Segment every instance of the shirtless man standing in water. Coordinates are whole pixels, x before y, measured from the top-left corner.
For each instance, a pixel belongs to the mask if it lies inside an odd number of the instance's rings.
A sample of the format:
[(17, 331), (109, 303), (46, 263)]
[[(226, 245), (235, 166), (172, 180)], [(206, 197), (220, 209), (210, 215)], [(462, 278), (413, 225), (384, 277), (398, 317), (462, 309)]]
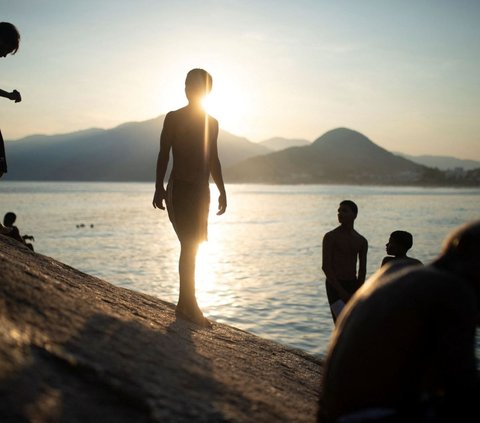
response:
[[(326, 291), (334, 323), (343, 307), (354, 293), (365, 282), (367, 258), (368, 243), (366, 239), (354, 229), (354, 222), (358, 213), (358, 207), (352, 200), (345, 200), (340, 203), (338, 210), (338, 220), (341, 225), (324, 235), (323, 242), (323, 253), (322, 268), (326, 276)], [(357, 258), (358, 260), (358, 277), (357, 274)]]
[[(218, 208), (217, 216), (223, 214), (228, 206), (217, 147), (218, 127), (217, 120), (208, 115), (203, 108), (201, 102), (210, 91), (212, 86), (212, 78), (209, 73), (202, 69), (192, 69), (186, 76), (185, 91), (189, 104), (178, 110), (170, 112), (166, 115), (160, 141), (160, 150), (157, 161), (156, 182), (156, 189), (153, 200), (153, 207), (165, 210), (164, 201), (166, 203), (168, 214), (181, 245), (179, 268), (180, 288), (176, 314), (201, 326), (209, 327), (210, 323), (204, 316), (197, 303), (195, 292), (195, 272), (196, 256), (199, 244), (207, 239), (207, 229), (210, 198), (209, 181), (210, 174), (219, 191)], [(171, 150), (173, 157), (173, 166), (167, 188), (164, 188), (164, 180)]]

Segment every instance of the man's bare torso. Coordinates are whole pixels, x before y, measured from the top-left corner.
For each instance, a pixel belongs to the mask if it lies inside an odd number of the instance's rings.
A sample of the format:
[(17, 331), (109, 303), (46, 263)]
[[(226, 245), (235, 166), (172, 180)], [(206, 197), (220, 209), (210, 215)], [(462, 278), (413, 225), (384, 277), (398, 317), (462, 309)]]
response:
[(166, 120), (167, 129), (172, 148), (173, 162), (172, 177), (177, 179), (194, 183), (201, 183), (208, 182), (210, 171), (210, 161), (212, 148), (215, 142), (218, 131), (218, 124), (216, 120), (203, 112), (187, 107), (168, 113)]
[(357, 258), (360, 252), (365, 246), (367, 242), (364, 237), (354, 230), (350, 231), (345, 231), (340, 226), (326, 234), (326, 236), (330, 237), (332, 244), (332, 266), (338, 280), (353, 280), (357, 278)]

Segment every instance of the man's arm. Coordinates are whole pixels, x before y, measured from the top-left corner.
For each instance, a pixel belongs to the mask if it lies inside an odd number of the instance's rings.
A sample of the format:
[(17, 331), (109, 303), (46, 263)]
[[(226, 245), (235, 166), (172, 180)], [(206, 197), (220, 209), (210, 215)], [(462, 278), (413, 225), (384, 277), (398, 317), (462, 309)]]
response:
[(152, 203), (154, 208), (159, 208), (163, 210), (165, 209), (163, 202), (166, 197), (166, 192), (164, 186), (164, 180), (169, 159), (169, 156), (172, 144), (172, 114), (168, 113), (165, 118), (160, 140), (160, 150), (157, 159), (155, 193)]
[(8, 92), (1, 89), (0, 90), (0, 97), (2, 97), (15, 101), (16, 103), (21, 101), (21, 97), (20, 93), (16, 90), (11, 91), (13, 92)]
[(220, 160), (219, 161), (217, 141), (218, 137), (218, 122), (214, 120), (212, 139), (210, 172), (215, 183), (220, 193), (218, 201), (218, 210), (217, 215), (221, 215), (226, 212), (227, 204), (227, 198), (223, 178)]
[(348, 292), (340, 285), (335, 274), (333, 267), (333, 237), (331, 233), (326, 233), (323, 239), (322, 246), (322, 269), (326, 276), (327, 281), (338, 293), (341, 298), (346, 302), (349, 300), (350, 296)]
[(367, 259), (368, 245), (368, 241), (364, 238), (362, 236), (362, 245), (359, 252), (359, 260), (358, 281), (362, 285), (365, 281), (366, 277)]

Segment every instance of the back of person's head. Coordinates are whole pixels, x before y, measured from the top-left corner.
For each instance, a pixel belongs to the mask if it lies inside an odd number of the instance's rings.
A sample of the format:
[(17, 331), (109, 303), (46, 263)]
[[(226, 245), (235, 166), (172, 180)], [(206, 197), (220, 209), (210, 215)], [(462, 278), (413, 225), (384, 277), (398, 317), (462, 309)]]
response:
[(186, 77), (185, 84), (187, 91), (195, 95), (204, 96), (211, 92), (213, 82), (212, 77), (208, 72), (203, 69), (196, 68), (189, 71)]
[(15, 54), (19, 48), (20, 40), (20, 35), (17, 29), (13, 24), (6, 22), (0, 22), (0, 40), (7, 48), (9, 53)]
[(390, 238), (396, 243), (402, 247), (407, 251), (413, 246), (413, 238), (412, 234), (406, 231), (404, 231), (399, 230), (391, 233)]
[(16, 214), (12, 212), (7, 212), (4, 216), (3, 224), (6, 226), (10, 226), (11, 225), (15, 222), (16, 218)]
[(445, 239), (440, 257), (436, 261), (436, 265), (440, 267), (454, 269), (460, 269), (459, 272), (471, 277), (476, 278), (480, 289), (480, 220), (476, 220), (465, 224), (452, 231)]
[(349, 200), (344, 200), (340, 202), (341, 207), (342, 206), (345, 206), (349, 208), (354, 213), (355, 217), (358, 215), (358, 207), (353, 201)]

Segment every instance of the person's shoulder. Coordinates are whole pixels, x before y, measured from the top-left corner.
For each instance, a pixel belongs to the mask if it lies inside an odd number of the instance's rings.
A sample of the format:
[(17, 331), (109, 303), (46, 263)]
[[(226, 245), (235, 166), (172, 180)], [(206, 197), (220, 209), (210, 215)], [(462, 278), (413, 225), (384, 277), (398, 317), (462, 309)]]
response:
[(390, 256), (386, 256), (382, 259), (381, 266), (383, 266), (388, 263), (394, 260), (394, 257)]
[(185, 108), (181, 108), (176, 110), (170, 111), (168, 112), (165, 117), (165, 121), (169, 121), (173, 120), (177, 118), (183, 114), (183, 109)]
[(174, 110), (167, 113), (165, 117), (164, 123), (164, 127), (170, 127), (170, 128), (175, 126), (184, 119), (185, 113), (185, 108), (179, 108), (181, 109)]
[(218, 120), (214, 117), (208, 114), (208, 119), (210, 124), (216, 126), (218, 126)]
[(368, 244), (368, 242), (366, 238), (367, 237), (365, 237), (357, 231), (355, 229), (354, 233), (355, 237), (357, 237), (358, 240), (365, 244)]
[(334, 237), (338, 234), (340, 226), (335, 228), (325, 233), (323, 238), (326, 239), (328, 239)]

